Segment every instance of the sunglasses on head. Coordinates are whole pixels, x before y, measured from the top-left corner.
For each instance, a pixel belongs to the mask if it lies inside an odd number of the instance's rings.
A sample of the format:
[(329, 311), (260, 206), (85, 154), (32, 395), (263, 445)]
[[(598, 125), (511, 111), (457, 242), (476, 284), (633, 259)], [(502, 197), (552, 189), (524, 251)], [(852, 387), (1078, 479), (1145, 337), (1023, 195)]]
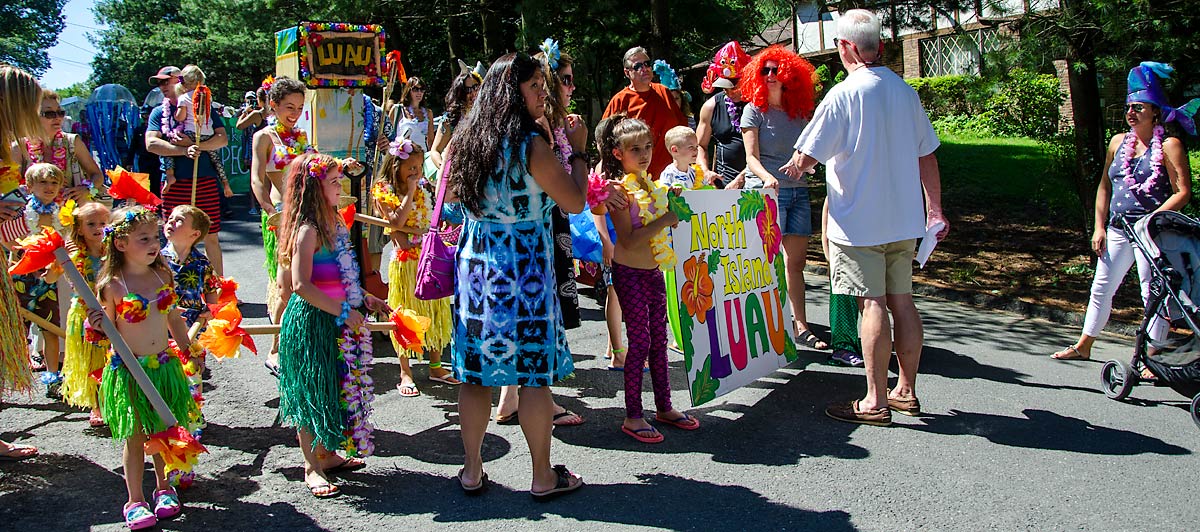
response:
[(1131, 103), (1126, 105), (1126, 111), (1131, 111), (1135, 113), (1140, 113), (1146, 110), (1147, 106), (1143, 103)]
[(760, 69), (760, 73), (762, 76), (777, 75), (779, 74), (780, 70), (779, 66), (773, 67), (767, 67), (765, 66)]
[(651, 68), (654, 64), (649, 60), (645, 60), (647, 61), (638, 62), (631, 64), (628, 68), (628, 70), (635, 71), (641, 70), (647, 68)]
[(49, 119), (64, 118), (67, 114), (65, 110), (60, 109), (56, 111), (43, 111), (39, 114), (44, 118)]

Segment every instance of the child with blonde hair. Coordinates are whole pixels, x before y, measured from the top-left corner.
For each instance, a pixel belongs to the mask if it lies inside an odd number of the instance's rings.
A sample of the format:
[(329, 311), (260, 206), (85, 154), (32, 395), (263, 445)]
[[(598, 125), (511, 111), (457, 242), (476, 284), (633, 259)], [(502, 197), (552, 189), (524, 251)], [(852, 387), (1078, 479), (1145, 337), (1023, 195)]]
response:
[(686, 126), (676, 126), (666, 132), (663, 139), (673, 160), (672, 164), (667, 165), (660, 174), (659, 181), (662, 185), (670, 187), (679, 187), (683, 189), (695, 189), (708, 184), (711, 179), (697, 163), (699, 152), (698, 136), (695, 131)]
[[(95, 428), (104, 424), (98, 401), (99, 384), (92, 374), (102, 369), (107, 361), (108, 341), (87, 323), (88, 308), (79, 296), (73, 296), (67, 316), (66, 331), (67, 335), (63, 368), (62, 393), (66, 403), (72, 406), (90, 409), (89, 424)], [(96, 281), (105, 253), (104, 238), (104, 229), (111, 215), (110, 211), (103, 203), (89, 202), (73, 209), (73, 222), (70, 227), (70, 237), (75, 249), (71, 254), (71, 260), (87, 282), (87, 289), (94, 290)]]
[[(59, 214), (61, 210), (60, 196), (65, 183), (65, 176), (58, 167), (50, 163), (38, 163), (30, 166), (25, 173), (26, 186), (30, 192), (23, 214), (29, 236), (41, 232), (43, 227), (50, 227), (61, 234), (64, 230)], [(36, 316), (56, 325), (61, 325), (61, 308), (58, 301), (57, 280), (61, 271), (53, 265), (43, 271), (11, 276), (21, 307)], [(59, 371), (61, 362), (60, 337), (43, 329), (40, 333), (43, 348), (39, 355), (44, 365), (40, 380), (47, 387), (46, 396), (52, 398), (61, 398), (62, 375)], [(26, 327), (26, 338), (30, 330)]]
[[(162, 134), (173, 142), (186, 138), (192, 142), (197, 143), (208, 140), (215, 134), (214, 123), (211, 111), (212, 103), (211, 93), (205, 85), (206, 77), (204, 73), (197, 65), (189, 64), (182, 69), (180, 74), (181, 82), (174, 86), (178, 104), (174, 114), (169, 121), (164, 114)], [(219, 155), (217, 151), (207, 151), (209, 156), (223, 186), (225, 196), (229, 197), (233, 195)], [(176, 182), (172, 157), (160, 157), (165, 180), (164, 191)]]

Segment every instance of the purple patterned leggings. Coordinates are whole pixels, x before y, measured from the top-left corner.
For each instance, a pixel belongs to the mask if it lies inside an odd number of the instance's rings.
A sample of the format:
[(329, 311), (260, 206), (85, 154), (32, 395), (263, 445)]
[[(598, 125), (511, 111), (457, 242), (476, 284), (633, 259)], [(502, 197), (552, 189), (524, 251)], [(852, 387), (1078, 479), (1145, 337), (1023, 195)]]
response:
[(666, 295), (663, 273), (657, 269), (642, 269), (625, 266), (614, 262), (612, 267), (614, 285), (622, 311), (628, 339), (628, 349), (624, 367), (626, 417), (635, 419), (643, 417), (641, 396), (644, 364), (648, 358), (656, 408), (659, 412), (672, 410), (667, 355), (667, 328)]

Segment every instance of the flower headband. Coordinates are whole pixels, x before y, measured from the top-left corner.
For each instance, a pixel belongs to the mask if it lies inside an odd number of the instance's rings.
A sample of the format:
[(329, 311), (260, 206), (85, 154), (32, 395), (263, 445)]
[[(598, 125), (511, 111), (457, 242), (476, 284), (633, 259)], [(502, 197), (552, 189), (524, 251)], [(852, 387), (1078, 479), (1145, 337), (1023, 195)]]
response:
[(389, 144), (388, 153), (402, 160), (407, 160), (414, 150), (414, 146), (410, 139), (405, 138), (394, 141)]
[(275, 77), (268, 75), (262, 82), (260, 87), (264, 92), (268, 92), (275, 81)]
[(103, 230), (103, 240), (105, 244), (111, 244), (112, 240), (128, 236), (129, 232), (135, 227), (144, 223), (153, 223), (157, 224), (158, 218), (152, 211), (140, 206), (135, 206), (125, 212), (123, 218), (115, 222), (108, 224)]
[(468, 66), (468, 64), (459, 58), (458, 63), (461, 73), (468, 73), (474, 77), (478, 83), (482, 83), (483, 78), (485, 71), (481, 62), (477, 61), (476, 65), (473, 68)]
[(330, 157), (314, 157), (307, 165), (307, 174), (310, 178), (314, 178), (323, 181), (328, 177), (329, 173), (332, 169), (336, 169), (340, 171), (342, 167), (342, 160)]
[(553, 70), (557, 70), (561, 55), (558, 42), (551, 38), (547, 38), (539, 47), (546, 59), (547, 65)]

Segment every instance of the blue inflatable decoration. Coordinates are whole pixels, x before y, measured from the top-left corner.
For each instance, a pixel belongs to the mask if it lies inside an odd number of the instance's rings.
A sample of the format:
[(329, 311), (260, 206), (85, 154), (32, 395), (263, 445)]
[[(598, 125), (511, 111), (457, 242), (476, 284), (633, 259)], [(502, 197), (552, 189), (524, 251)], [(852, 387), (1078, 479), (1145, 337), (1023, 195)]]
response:
[(103, 170), (111, 170), (122, 164), (131, 152), (130, 144), (134, 138), (134, 132), (140, 121), (139, 107), (131, 92), (125, 87), (115, 84), (106, 84), (94, 90), (85, 108), (86, 125), (91, 144), (90, 149), (97, 155), (97, 161)]

